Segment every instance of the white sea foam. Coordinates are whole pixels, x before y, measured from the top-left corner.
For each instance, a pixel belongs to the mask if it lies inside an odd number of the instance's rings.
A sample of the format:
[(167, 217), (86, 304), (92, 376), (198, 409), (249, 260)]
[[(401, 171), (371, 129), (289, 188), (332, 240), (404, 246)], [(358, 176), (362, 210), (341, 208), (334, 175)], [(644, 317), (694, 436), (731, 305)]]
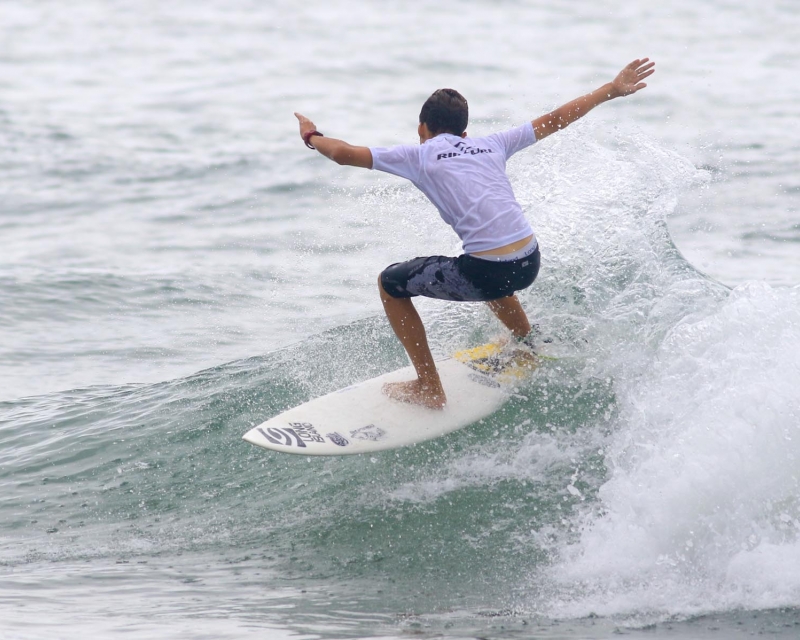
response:
[(708, 316), (680, 321), (666, 336), (645, 373), (616, 379), (620, 418), (607, 455), (611, 475), (599, 492), (599, 505), (581, 517), (582, 532), (578, 543), (565, 546), (552, 575), (564, 592), (552, 606), (555, 616), (631, 614), (652, 611), (667, 615), (736, 608), (800, 606), (800, 364), (800, 289), (772, 289), (765, 284), (751, 283), (740, 286)]

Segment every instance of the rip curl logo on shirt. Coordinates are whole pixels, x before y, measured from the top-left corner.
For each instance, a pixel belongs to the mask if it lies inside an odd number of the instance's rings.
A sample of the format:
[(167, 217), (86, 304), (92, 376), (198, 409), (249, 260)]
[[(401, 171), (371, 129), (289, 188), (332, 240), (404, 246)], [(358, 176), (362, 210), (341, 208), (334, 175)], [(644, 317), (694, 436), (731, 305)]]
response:
[(464, 156), (465, 155), (477, 155), (485, 153), (494, 153), (494, 150), (469, 146), (465, 142), (461, 141), (456, 143), (454, 146), (458, 151), (437, 154), (437, 160), (448, 158)]

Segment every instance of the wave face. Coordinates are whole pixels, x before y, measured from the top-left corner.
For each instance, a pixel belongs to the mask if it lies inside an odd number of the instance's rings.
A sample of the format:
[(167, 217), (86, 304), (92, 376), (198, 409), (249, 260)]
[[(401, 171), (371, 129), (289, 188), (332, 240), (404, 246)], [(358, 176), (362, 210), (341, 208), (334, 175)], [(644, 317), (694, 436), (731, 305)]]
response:
[[(524, 385), (501, 411), (485, 421), (436, 441), (372, 456), (313, 459), (268, 453), (245, 444), (239, 438), (251, 426), (312, 397), (404, 365), (405, 356), (381, 317), (358, 320), (270, 353), (157, 384), (97, 386), (0, 403), (0, 562), (9, 572), (34, 567), (112, 566), (117, 562), (179, 565), (194, 557), (203, 580), (222, 590), (248, 578), (251, 589), (226, 614), (234, 618), (288, 585), (330, 599), (341, 610), (430, 614), (461, 610), (467, 617), (490, 611), (573, 619), (593, 614), (642, 622), (737, 610), (800, 606), (798, 467), (800, 452), (800, 297), (797, 290), (752, 283), (730, 290), (700, 273), (683, 259), (667, 233), (666, 220), (686, 190), (709, 179), (705, 172), (635, 133), (607, 145), (587, 126), (575, 126), (535, 154), (510, 164), (511, 180), (539, 235), (544, 260), (540, 279), (520, 297), (562, 356)], [(434, 350), (440, 353), (493, 337), (498, 329), (482, 306), (422, 302)], [(416, 213), (419, 195), (392, 187), (359, 195), (355, 216), (382, 205), (381, 233), (410, 229), (432, 245), (440, 242), (427, 210)]]

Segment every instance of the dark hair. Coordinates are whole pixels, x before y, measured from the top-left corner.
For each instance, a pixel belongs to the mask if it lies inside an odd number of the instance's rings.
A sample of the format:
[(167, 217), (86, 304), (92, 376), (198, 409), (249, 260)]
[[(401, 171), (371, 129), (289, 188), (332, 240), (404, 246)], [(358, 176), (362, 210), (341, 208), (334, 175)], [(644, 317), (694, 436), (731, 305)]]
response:
[(420, 124), (426, 124), (431, 133), (435, 135), (442, 133), (451, 133), (455, 135), (460, 135), (466, 130), (468, 121), (468, 105), (466, 100), (458, 91), (446, 88), (435, 91), (426, 101), (422, 107), (419, 117)]

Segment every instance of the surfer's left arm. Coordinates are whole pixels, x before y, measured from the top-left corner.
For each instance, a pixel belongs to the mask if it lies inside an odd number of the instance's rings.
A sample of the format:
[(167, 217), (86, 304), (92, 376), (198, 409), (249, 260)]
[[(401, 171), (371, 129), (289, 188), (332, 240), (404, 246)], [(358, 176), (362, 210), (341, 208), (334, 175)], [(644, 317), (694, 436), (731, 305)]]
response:
[(295, 113), (299, 123), (301, 138), (320, 153), (338, 164), (372, 169), (373, 164), (372, 153), (368, 147), (355, 146), (341, 140), (324, 136), (316, 131), (316, 127), (313, 122), (301, 114)]
[(592, 92), (565, 104), (551, 112), (532, 121), (537, 140), (540, 140), (564, 128), (582, 117), (597, 106), (607, 101), (620, 97), (631, 95), (648, 85), (642, 81), (654, 72), (655, 63), (646, 58), (635, 60), (629, 64), (610, 82)]

